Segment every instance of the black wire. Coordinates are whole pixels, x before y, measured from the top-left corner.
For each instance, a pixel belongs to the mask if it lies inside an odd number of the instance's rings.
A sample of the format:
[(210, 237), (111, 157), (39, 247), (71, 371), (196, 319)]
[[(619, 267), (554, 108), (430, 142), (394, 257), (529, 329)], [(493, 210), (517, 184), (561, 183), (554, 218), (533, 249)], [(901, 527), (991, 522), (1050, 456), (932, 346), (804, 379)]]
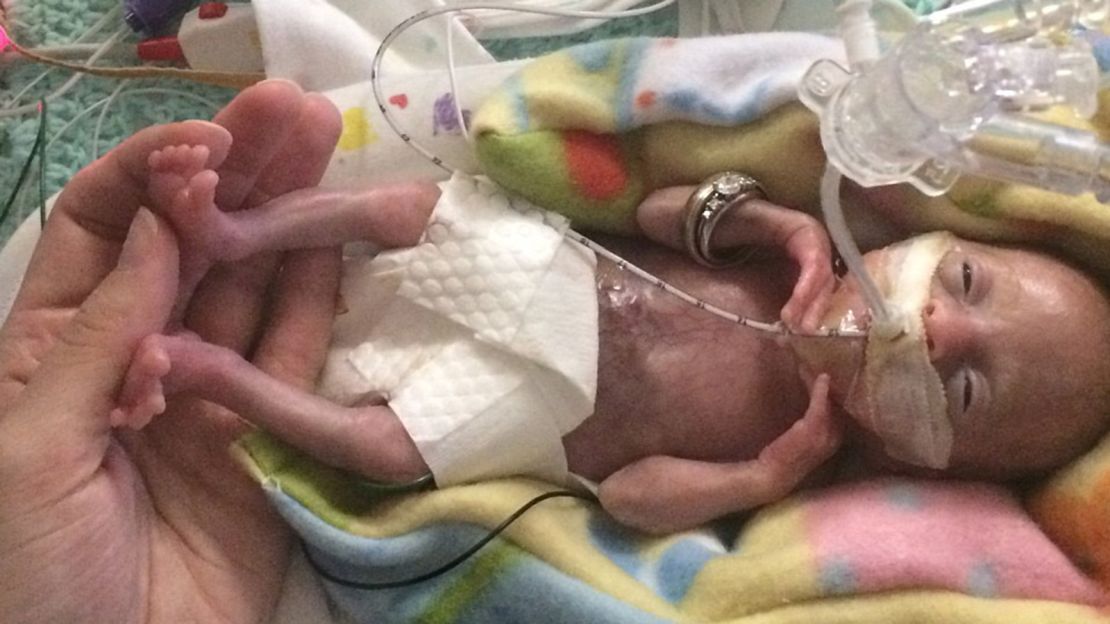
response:
[[(44, 167), (41, 155), (45, 145), (46, 115), (47, 108), (45, 100), (40, 100), (39, 107), (39, 123), (35, 141), (29, 154), (21, 169), (20, 173), (9, 197), (0, 213), (0, 223), (4, 222), (9, 215), (19, 193), (26, 181), (36, 157), (40, 156), (39, 165), (40, 177)], [(40, 178), (40, 195), (44, 195), (44, 183)]]
[(476, 543), (448, 562), (428, 572), (404, 580), (377, 582), (364, 582), (343, 578), (330, 573), (314, 560), (303, 540), (302, 548), (309, 564), (318, 573), (328, 581), (351, 588), (365, 590), (393, 589), (420, 583), (446, 573), (472, 556), (530, 509), (539, 503), (552, 498), (567, 497), (596, 502), (597, 498), (589, 494), (567, 490), (559, 490), (544, 493), (532, 498)]

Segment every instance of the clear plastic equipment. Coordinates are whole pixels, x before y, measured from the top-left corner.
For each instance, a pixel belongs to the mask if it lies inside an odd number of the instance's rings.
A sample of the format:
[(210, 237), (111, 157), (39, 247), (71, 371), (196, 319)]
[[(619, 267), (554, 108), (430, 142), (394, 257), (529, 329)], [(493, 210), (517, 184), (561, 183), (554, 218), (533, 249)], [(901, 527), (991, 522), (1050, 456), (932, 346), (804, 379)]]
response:
[(867, 378), (855, 403), (882, 439), (890, 456), (937, 469), (948, 466), (953, 443), (944, 390), (931, 364), (921, 317), (932, 273), (922, 261), (913, 264), (918, 268), (898, 278), (916, 285), (909, 297), (882, 291), (874, 283), (844, 221), (839, 199), (842, 174), (867, 187), (907, 182), (932, 197), (948, 191), (962, 172), (1074, 194), (1090, 191), (1101, 201), (1110, 200), (1110, 150), (1093, 133), (1039, 120), (1027, 113), (1065, 105), (1086, 118), (1096, 113), (1100, 73), (1092, 48), (1081, 35), (1083, 29), (1104, 29), (1110, 13), (1110, 0), (969, 0), (927, 17), (883, 55), (867, 0), (844, 0), (837, 9), (850, 67), (825, 59), (811, 66), (798, 89), (801, 100), (819, 116), (821, 138), (829, 163), (821, 187), (822, 210), (832, 239), (850, 271), (858, 278), (873, 319), (868, 331)]
[(1102, 201), (1110, 200), (1110, 150), (1092, 134), (1027, 118), (1024, 113), (1063, 104), (1082, 116), (1089, 117), (1096, 111), (1099, 69), (1090, 45), (1084, 38), (1072, 34), (1078, 29), (1103, 25), (1110, 1), (1075, 0), (1060, 2), (1008, 0), (975, 0), (958, 4), (923, 21), (886, 54), (876, 58), (877, 44), (858, 40), (876, 36), (865, 25), (867, 1), (847, 0), (839, 7), (844, 18), (850, 69), (826, 59), (813, 65), (800, 85), (800, 99), (821, 117), (821, 137), (831, 164), (863, 187), (908, 182), (933, 197), (947, 191), (962, 172), (1075, 194), (1090, 190)]

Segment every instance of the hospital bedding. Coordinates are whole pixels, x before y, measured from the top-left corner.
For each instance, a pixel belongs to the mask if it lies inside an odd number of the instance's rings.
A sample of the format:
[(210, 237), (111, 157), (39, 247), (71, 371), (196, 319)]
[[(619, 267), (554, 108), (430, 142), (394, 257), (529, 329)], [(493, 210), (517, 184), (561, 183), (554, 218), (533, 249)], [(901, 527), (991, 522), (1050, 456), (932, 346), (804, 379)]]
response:
[[(654, 540), (617, 527), (589, 503), (551, 501), (529, 511), (516, 526), (458, 569), (418, 585), (392, 589), (366, 589), (326, 583), (340, 607), (360, 621), (485, 621), (499, 619), (531, 621), (881, 621), (990, 622), (1105, 621), (1109, 469), (1103, 448), (1030, 494), (1028, 509), (1016, 495), (994, 486), (903, 480), (872, 481), (794, 497), (755, 514), (733, 537), (711, 529)], [(642, 174), (646, 168), (694, 180), (721, 169), (754, 167), (773, 195), (809, 202), (820, 170), (813, 120), (795, 104), (774, 99), (774, 81), (734, 79), (727, 88), (683, 88), (713, 72), (688, 62), (680, 78), (651, 89), (653, 74), (676, 75), (644, 60), (666, 63), (670, 52), (681, 58), (688, 42), (635, 39), (582, 45), (539, 59), (508, 78), (473, 116), (482, 169), (540, 204), (575, 204), (578, 220), (619, 233), (626, 225), (605, 215), (607, 209), (627, 213), (661, 176)], [(449, 555), (460, 552), (545, 487), (525, 480), (503, 481), (377, 500), (353, 481), (258, 437), (243, 444), (244, 457), (279, 508), (305, 538), (312, 559), (337, 578), (355, 582), (396, 581), (434, 569)], [(935, 225), (996, 240), (1053, 241), (1098, 269), (1105, 269), (1105, 209), (1086, 198), (1047, 202), (1039, 191), (967, 179), (951, 197), (909, 204)], [(589, 152), (590, 168), (574, 162), (573, 135), (585, 129), (610, 143)], [(622, 186), (601, 179), (575, 176), (592, 168), (621, 172)], [(689, 55), (705, 61), (733, 42), (719, 40)], [(788, 49), (822, 51), (820, 44), (794, 42)], [(785, 40), (770, 38), (758, 47), (769, 51)], [(772, 166), (775, 159), (792, 158), (792, 168)]]
[[(642, 537), (613, 524), (594, 505), (558, 499), (542, 503), (458, 569), (423, 584), (398, 589), (369, 591), (328, 586), (333, 599), (361, 621), (651, 621), (828, 622), (1106, 622), (1105, 593), (1110, 584), (1110, 447), (1109, 441), (1023, 498), (994, 487), (895, 480), (868, 482), (794, 497), (741, 521), (660, 539)], [(549, 488), (536, 481), (510, 480), (381, 499), (348, 475), (332, 471), (265, 438), (251, 438), (240, 445), (249, 466), (285, 517), (301, 532), (314, 559), (341, 578), (385, 580), (414, 575), (441, 564), (445, 556), (470, 545), (529, 498)], [(1019, 239), (1033, 230), (1099, 267), (1106, 267), (1108, 221), (1102, 208), (1083, 199), (1067, 200), (1063, 210), (1053, 211), (1038, 191), (969, 180), (942, 203), (930, 203), (932, 218), (984, 236)]]

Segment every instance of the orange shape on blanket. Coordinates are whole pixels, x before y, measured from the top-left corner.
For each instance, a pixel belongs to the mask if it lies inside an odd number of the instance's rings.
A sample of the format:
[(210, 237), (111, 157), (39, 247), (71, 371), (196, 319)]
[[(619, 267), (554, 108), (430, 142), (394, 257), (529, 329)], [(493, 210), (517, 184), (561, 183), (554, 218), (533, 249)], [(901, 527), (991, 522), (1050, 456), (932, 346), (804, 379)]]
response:
[(656, 92), (650, 90), (646, 90), (639, 93), (636, 97), (636, 105), (640, 108), (647, 108), (653, 105), (656, 99)]
[(1051, 489), (1042, 493), (1031, 501), (1033, 514), (1046, 530), (1076, 561), (1084, 572), (1090, 575), (1105, 589), (1110, 591), (1110, 525), (1107, 521), (1107, 513), (1110, 509), (1110, 472), (1099, 478), (1090, 490), (1084, 494), (1079, 494)]
[(589, 199), (604, 200), (614, 198), (624, 191), (628, 183), (629, 177), (616, 135), (600, 134), (576, 130), (570, 130), (563, 133), (564, 154), (571, 179), (580, 192)]

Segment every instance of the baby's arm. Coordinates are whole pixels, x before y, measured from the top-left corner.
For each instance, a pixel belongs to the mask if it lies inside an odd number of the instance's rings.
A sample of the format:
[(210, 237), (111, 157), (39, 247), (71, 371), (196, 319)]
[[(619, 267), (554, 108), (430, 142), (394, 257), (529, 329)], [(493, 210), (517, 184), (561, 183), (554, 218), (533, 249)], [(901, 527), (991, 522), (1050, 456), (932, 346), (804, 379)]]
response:
[[(749, 245), (780, 249), (799, 265), (799, 275), (791, 297), (782, 310), (781, 318), (789, 329), (811, 332), (816, 330), (827, 307), (835, 282), (832, 266), (832, 248), (826, 231), (819, 221), (804, 212), (784, 207), (759, 199), (750, 199), (731, 209), (722, 216), (712, 235), (713, 248), (729, 248)], [(684, 186), (666, 188), (653, 193), (640, 204), (637, 213), (638, 223), (648, 237), (662, 244), (681, 250), (685, 249), (683, 234), (686, 212), (686, 202), (696, 188)]]
[(821, 374), (813, 384), (809, 405), (804, 416), (765, 448), (755, 460), (726, 463), (692, 460), (660, 455), (645, 458), (628, 465), (609, 476), (600, 484), (599, 495), (602, 506), (621, 523), (653, 533), (667, 533), (692, 528), (727, 514), (750, 509), (780, 500), (796, 489), (803, 480), (835, 454), (841, 444), (841, 432), (833, 418), (828, 393), (829, 378)]

